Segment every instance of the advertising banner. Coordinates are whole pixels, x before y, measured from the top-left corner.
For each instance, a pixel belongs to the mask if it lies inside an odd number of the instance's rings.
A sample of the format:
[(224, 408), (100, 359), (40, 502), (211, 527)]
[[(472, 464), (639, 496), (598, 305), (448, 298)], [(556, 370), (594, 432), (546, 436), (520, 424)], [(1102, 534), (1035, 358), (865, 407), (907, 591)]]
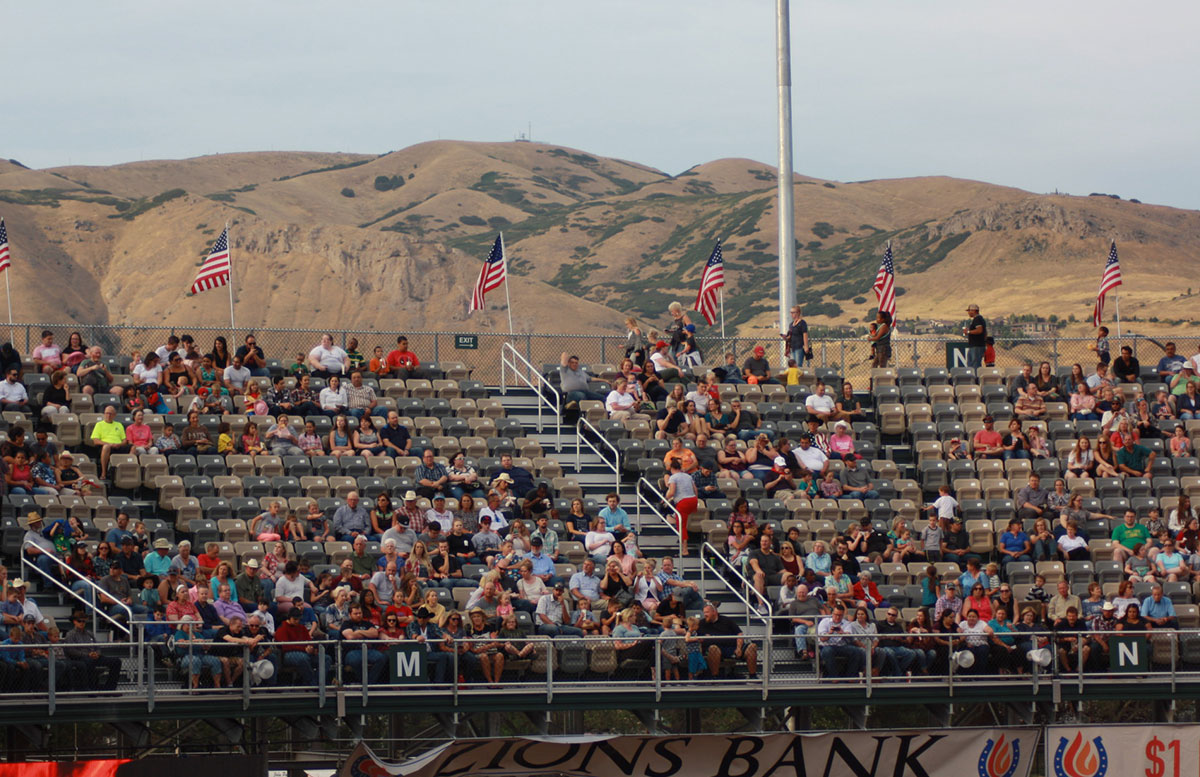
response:
[(1143, 725), (1050, 726), (1046, 730), (1046, 774), (1055, 777), (1178, 777), (1200, 775), (1200, 724), (1183, 725), (1155, 724)]
[(365, 744), (360, 743), (341, 768), (340, 777), (474, 777), (488, 775), (565, 775), (571, 777), (859, 777), (1028, 777), (1038, 741), (1039, 728), (976, 729), (830, 732), (817, 734), (707, 735), (525, 738), (457, 740), (400, 765), (380, 762)]

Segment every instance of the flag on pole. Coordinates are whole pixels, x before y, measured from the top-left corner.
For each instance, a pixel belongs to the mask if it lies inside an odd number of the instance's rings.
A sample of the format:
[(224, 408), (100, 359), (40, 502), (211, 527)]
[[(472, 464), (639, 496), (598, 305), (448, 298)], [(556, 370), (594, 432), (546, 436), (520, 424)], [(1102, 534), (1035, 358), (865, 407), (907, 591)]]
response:
[(706, 263), (700, 282), (700, 286), (694, 309), (701, 313), (710, 326), (715, 323), (717, 312), (717, 293), (725, 284), (723, 266), (723, 255), (719, 238)]
[(7, 270), (10, 265), (10, 255), (8, 239), (5, 225), (3, 219), (0, 219), (0, 272)]
[(191, 292), (194, 294), (229, 284), (231, 267), (228, 237), (228, 227), (226, 227), (213, 245), (209, 255), (200, 267), (191, 286)]
[(872, 288), (876, 294), (878, 303), (878, 309), (888, 313), (894, 320), (896, 311), (895, 296), (895, 271), (892, 250), (889, 242), (886, 248), (881, 265), (878, 271)]
[(486, 293), (500, 287), (506, 280), (506, 260), (502, 236), (499, 234), (482, 268), (472, 296), (470, 312), (484, 309)]
[(1107, 292), (1123, 284), (1118, 259), (1118, 252), (1113, 239), (1103, 273), (1096, 302), (1094, 307), (1093, 322), (1094, 327), (1100, 326), (1102, 321), (1104, 303)]

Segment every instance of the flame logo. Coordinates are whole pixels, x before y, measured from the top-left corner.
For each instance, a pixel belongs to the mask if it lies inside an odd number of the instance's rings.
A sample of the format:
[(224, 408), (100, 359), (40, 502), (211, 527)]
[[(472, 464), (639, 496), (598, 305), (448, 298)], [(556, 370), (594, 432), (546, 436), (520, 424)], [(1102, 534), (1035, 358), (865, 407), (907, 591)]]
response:
[(373, 758), (368, 755), (362, 755), (354, 761), (350, 768), (350, 773), (356, 777), (390, 777), (391, 773)]
[(1008, 742), (1003, 734), (997, 741), (988, 739), (978, 761), (978, 771), (979, 777), (1011, 777), (1015, 772), (1020, 759), (1019, 740), (1015, 739)]
[(1061, 738), (1055, 754), (1054, 770), (1056, 777), (1103, 777), (1107, 771), (1108, 761), (1101, 737), (1097, 736), (1090, 741), (1084, 739), (1081, 732), (1077, 732), (1070, 744), (1066, 738)]

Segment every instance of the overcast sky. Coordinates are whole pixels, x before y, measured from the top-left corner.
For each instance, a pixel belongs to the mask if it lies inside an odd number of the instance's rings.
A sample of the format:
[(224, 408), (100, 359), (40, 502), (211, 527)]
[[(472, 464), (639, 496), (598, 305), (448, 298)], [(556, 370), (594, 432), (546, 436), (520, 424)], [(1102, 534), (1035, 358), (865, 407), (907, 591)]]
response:
[[(531, 123), (533, 139), (641, 162), (672, 173), (724, 156), (776, 162), (774, 0), (569, 0), (324, 2), (14, 2), (4, 4), (6, 78), (0, 154), (36, 168), (273, 149), (385, 152), (435, 138), (510, 141)], [(1198, 96), (1200, 5), (1193, 0), (989, 3), (936, 0), (793, 0), (792, 9), (793, 90), (795, 169), (804, 174), (840, 180), (943, 174), (1012, 185), (1034, 191), (1105, 192), (1188, 208), (1200, 208), (1200, 100)]]

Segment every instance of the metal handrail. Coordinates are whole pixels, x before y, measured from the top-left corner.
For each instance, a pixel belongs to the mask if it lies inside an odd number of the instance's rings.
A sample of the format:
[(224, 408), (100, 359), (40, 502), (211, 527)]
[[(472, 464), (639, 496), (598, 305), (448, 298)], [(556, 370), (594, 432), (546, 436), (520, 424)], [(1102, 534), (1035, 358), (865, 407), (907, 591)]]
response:
[(665, 495), (660, 492), (656, 486), (644, 477), (639, 477), (636, 489), (639, 505), (638, 513), (639, 531), (640, 529), (640, 508), (643, 503), (665, 524), (674, 532), (679, 539), (680, 550), (681, 554), (685, 551), (682, 534), (678, 525), (682, 517), (678, 510), (672, 504), (671, 512), (675, 519), (674, 523), (658, 509), (657, 505), (646, 496), (643, 487), (654, 495), (659, 504), (669, 504)]
[[(509, 371), (535, 393), (538, 399), (538, 431), (542, 432), (544, 428), (542, 412), (544, 405), (548, 408), (555, 421), (556, 450), (561, 451), (562, 402), (560, 392), (523, 356), (510, 343), (504, 342), (501, 348), (501, 394), (507, 394), (508, 382), (507, 377)], [(521, 372), (521, 366), (528, 370), (528, 376)]]
[[(101, 617), (128, 636), (132, 634), (133, 615), (132, 610), (124, 603), (114, 600), (117, 606), (125, 613), (127, 626), (101, 609), (99, 596), (108, 596), (97, 584), (54, 555), (45, 553), (43, 548), (30, 540), (23, 540), (21, 557), (22, 568), (35, 570), (41, 578), (45, 579), (65, 593), (92, 609), (94, 631), (98, 624), (97, 618)], [(65, 571), (71, 576), (86, 583), (94, 598), (89, 602), (71, 587), (47, 573), (28, 557), (24, 551), (28, 546), (42, 551), (61, 569)], [(30, 575), (26, 572), (25, 576), (28, 580)]]
[[(706, 579), (704, 573), (707, 566), (746, 607), (748, 625), (752, 615), (762, 621), (769, 633), (774, 615), (773, 606), (769, 599), (755, 588), (751, 582), (714, 546), (706, 541), (701, 548), (701, 568), (702, 582)], [(763, 606), (758, 608), (732, 584), (728, 579), (721, 575), (718, 569), (710, 563), (709, 558), (717, 558), (731, 571), (742, 584), (743, 588), (752, 592)]]
[[(577, 474), (581, 468), (581, 460), (582, 446), (587, 445), (615, 474), (614, 491), (618, 491), (620, 486), (620, 452), (601, 432), (581, 414), (576, 425), (577, 439), (575, 464)], [(590, 431), (611, 453), (611, 461), (605, 454), (603, 450), (592, 443), (591, 439), (585, 434), (585, 430)]]

